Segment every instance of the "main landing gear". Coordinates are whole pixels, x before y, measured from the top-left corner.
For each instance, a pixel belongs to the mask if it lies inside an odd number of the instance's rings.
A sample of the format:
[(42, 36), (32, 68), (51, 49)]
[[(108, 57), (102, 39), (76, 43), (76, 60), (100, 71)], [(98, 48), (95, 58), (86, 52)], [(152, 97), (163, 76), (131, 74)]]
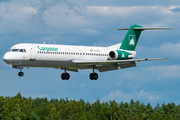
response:
[(91, 80), (97, 80), (98, 78), (98, 74), (96, 73), (91, 73), (90, 76), (89, 76)]
[(66, 73), (66, 69), (64, 69), (64, 73), (61, 74), (62, 81), (63, 80), (69, 80), (70, 76), (69, 73)]
[(98, 74), (94, 72), (94, 65), (93, 67), (93, 74), (92, 72), (89, 76), (91, 80), (97, 80), (98, 78)]
[(20, 73), (19, 71), (18, 76), (23, 77), (24, 75), (24, 74), (21, 70), (20, 68)]

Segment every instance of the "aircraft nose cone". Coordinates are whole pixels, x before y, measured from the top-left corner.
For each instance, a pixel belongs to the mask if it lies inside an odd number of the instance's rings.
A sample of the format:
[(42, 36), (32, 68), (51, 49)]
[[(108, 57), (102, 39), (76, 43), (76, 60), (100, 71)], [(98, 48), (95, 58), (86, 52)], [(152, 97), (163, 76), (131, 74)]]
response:
[(3, 58), (3, 61), (8, 64), (10, 64), (10, 55), (7, 53), (6, 53)]

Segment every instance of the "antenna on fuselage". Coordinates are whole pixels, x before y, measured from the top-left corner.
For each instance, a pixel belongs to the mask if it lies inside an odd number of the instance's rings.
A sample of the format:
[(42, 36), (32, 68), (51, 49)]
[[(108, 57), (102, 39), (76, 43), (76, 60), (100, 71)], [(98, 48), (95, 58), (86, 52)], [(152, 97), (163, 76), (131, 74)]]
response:
[(42, 43), (45, 44), (45, 43), (46, 42)]

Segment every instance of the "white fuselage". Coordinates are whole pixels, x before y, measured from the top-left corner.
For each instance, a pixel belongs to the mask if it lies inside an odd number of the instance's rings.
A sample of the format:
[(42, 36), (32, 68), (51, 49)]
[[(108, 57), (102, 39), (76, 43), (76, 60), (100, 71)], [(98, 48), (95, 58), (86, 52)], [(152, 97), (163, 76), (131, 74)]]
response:
[[(75, 64), (71, 61), (73, 60), (87, 60), (92, 61), (90, 60), (99, 61), (107, 61), (109, 57), (109, 53), (111, 50), (115, 50), (116, 48), (111, 47), (107, 47), (81, 46), (59, 45), (49, 44), (29, 44), (23, 43), (21, 44), (17, 44), (10, 48), (9, 52), (6, 53), (3, 58), (6, 63), (11, 65), (14, 66), (33, 67), (45, 67), (60, 68), (79, 69), (91, 69), (92, 65), (85, 64), (83, 65)], [(129, 58), (133, 58), (136, 56), (136, 52), (134, 51), (126, 51), (132, 54)]]

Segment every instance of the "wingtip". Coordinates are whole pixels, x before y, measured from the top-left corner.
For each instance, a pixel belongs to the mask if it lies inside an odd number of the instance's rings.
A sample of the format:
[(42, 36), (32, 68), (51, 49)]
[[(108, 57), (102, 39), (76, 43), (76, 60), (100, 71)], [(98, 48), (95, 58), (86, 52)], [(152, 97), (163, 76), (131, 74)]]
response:
[(161, 60), (165, 61), (166, 59), (170, 59), (168, 58), (164, 58)]

